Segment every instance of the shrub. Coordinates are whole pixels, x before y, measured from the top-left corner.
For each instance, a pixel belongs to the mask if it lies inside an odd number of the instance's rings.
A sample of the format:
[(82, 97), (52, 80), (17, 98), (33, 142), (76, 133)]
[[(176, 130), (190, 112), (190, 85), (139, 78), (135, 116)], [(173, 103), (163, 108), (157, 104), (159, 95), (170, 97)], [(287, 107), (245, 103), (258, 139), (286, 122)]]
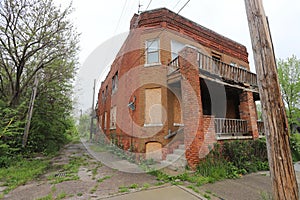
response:
[(261, 170), (268, 170), (268, 164), (266, 144), (265, 140), (261, 140), (241, 141), (236, 140), (231, 142), (225, 142), (221, 148), (219, 144), (215, 145), (213, 150), (209, 153), (207, 157), (201, 161), (197, 167), (197, 173), (198, 173), (205, 177), (209, 177), (209, 182), (212, 182), (226, 178), (236, 178), (243, 174), (254, 172)]
[(255, 172), (261, 170), (268, 170), (268, 161), (266, 143), (264, 139), (258, 139), (260, 140), (243, 141), (235, 140), (237, 141), (229, 142), (225, 142), (223, 146), (223, 150), (222, 153), (225, 159), (230, 162), (235, 166), (242, 172), (247, 173)]
[(290, 139), (290, 145), (293, 161), (295, 162), (300, 160), (300, 134), (291, 134)]

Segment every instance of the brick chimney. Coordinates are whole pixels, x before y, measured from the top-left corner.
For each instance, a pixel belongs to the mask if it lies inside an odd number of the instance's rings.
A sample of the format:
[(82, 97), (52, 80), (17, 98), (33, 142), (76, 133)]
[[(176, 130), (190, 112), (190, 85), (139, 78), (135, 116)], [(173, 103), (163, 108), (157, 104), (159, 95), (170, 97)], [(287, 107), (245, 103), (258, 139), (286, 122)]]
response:
[(137, 22), (139, 15), (138, 14), (134, 14), (130, 22), (130, 30), (136, 28), (136, 27), (138, 23), (138, 20)]

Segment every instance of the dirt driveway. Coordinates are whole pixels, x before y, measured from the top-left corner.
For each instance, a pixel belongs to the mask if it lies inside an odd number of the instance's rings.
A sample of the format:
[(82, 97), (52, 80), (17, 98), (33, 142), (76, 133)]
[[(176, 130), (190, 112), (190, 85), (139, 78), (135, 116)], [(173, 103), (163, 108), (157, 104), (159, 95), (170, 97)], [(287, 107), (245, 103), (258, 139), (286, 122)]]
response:
[[(15, 189), (5, 196), (4, 199), (15, 200), (51, 199), (97, 199), (124, 192), (145, 189), (154, 185), (157, 183), (156, 178), (144, 173), (139, 173), (135, 174), (123, 172), (108, 167), (91, 157), (82, 143), (68, 144), (56, 157), (51, 160), (51, 167), (47, 173), (37, 179)], [(66, 173), (79, 162), (79, 169), (76, 175), (70, 176)]]

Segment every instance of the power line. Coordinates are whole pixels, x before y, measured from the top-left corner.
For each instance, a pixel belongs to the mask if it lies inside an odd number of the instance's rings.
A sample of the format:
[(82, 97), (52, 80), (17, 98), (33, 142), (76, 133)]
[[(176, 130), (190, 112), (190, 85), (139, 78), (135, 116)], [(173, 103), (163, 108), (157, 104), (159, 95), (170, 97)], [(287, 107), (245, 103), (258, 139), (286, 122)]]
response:
[[(144, 56), (145, 52), (148, 51), (148, 47), (146, 47), (143, 51), (143, 52), (134, 62), (131, 67), (134, 66), (139, 59)], [(179, 10), (176, 14), (174, 18), (173, 17), (173, 21), (179, 14), (187, 5), (190, 1), (191, 0), (188, 0)], [(157, 39), (166, 29), (166, 27), (164, 27), (156, 37)], [(152, 41), (149, 46), (151, 46), (154, 41)], [(150, 3), (148, 5), (151, 3), (151, 0), (150, 1)], [(109, 69), (109, 71), (108, 74), (110, 71)], [(101, 89), (101, 86), (100, 87)]]
[(184, 7), (191, 1), (189, 0), (181, 7), (181, 8), (177, 13), (177, 15), (181, 12)]
[[(179, 10), (176, 14), (174, 18), (173, 17), (173, 21), (179, 14), (187, 5), (190, 1), (191, 0), (188, 0)], [(137, 58), (133, 64), (134, 66), (138, 60), (142, 57), (143, 57), (146, 51), (148, 51), (148, 47), (146, 47), (143, 52), (143, 54), (142, 54)], [(164, 27), (156, 37), (157, 39), (166, 29), (166, 27)], [(149, 46), (151, 46), (154, 41), (152, 41)]]
[(183, 0), (178, 0), (174, 7), (173, 8), (173, 9), (177, 8), (175, 7)]
[(152, 1), (153, 0), (150, 0), (146, 8), (146, 11), (148, 9)]
[(122, 17), (127, 3), (127, 0), (126, 0), (123, 6), (122, 11), (120, 16), (115, 30), (114, 33), (115, 34), (118, 28)]

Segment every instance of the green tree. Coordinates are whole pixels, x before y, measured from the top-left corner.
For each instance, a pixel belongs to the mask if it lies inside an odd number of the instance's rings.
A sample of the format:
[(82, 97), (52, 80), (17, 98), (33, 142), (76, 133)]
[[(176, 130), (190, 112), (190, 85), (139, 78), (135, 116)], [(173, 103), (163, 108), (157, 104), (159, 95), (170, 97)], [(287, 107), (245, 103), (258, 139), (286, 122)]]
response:
[[(68, 17), (72, 10), (70, 6), (63, 10), (56, 6), (52, 0), (4, 0), (0, 2), (0, 60), (1, 69), (0, 74), (0, 94), (7, 101), (9, 105), (18, 105), (21, 99), (32, 85), (33, 77), (38, 73), (52, 66), (53, 62), (60, 60), (65, 60), (74, 59), (71, 57), (76, 57), (77, 50), (78, 36), (73, 25), (69, 20)], [(39, 76), (41, 82), (43, 79), (43, 75)]]
[(278, 73), (281, 89), (283, 99), (286, 105), (287, 116), (290, 126), (291, 129), (293, 125), (299, 123), (298, 119), (300, 118), (300, 61), (294, 54), (292, 57), (288, 58), (285, 60), (280, 59), (277, 61), (278, 69)]
[(77, 127), (78, 127), (78, 131), (81, 137), (85, 137), (89, 136), (90, 130), (91, 119), (90, 112), (88, 109), (84, 114), (81, 115), (79, 119), (79, 123)]
[(76, 72), (79, 36), (69, 18), (72, 11), (71, 5), (64, 9), (55, 5), (53, 0), (2, 0), (0, 3), (0, 167), (2, 157), (9, 157), (22, 149), (22, 139), (31, 92), (34, 84), (34, 77), (37, 76), (39, 81), (38, 84), (29, 136), (28, 147), (25, 151), (40, 151), (38, 152), (57, 150), (62, 144), (66, 142), (71, 133), (75, 131), (73, 120), (71, 116), (72, 106), (72, 84)]

